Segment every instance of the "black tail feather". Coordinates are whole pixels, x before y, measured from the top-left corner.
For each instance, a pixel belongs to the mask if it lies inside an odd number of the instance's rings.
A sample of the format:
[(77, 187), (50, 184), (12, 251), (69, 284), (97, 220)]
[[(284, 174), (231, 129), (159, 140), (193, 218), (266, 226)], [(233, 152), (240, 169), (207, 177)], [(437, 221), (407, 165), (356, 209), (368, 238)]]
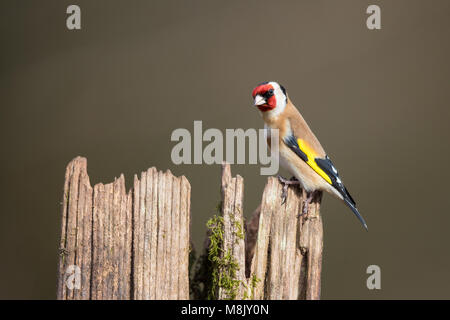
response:
[(364, 219), (359, 212), (356, 207), (354, 202), (351, 198), (344, 196), (343, 199), (344, 201), (351, 210), (352, 210), (355, 215), (359, 220), (367, 231), (368, 231), (368, 227)]
[[(330, 183), (342, 197), (344, 201), (347, 205), (353, 212), (368, 232), (368, 228), (366, 223), (360, 214), (356, 207), (356, 203), (355, 202), (346, 188), (339, 177), (338, 173), (336, 169), (328, 156), (325, 156), (325, 158), (315, 158), (316, 163), (327, 175), (331, 181)], [(299, 155), (304, 161), (308, 160), (307, 156), (300, 149), (296, 144), (293, 148), (291, 145), (291, 149)], [(292, 144), (292, 140), (288, 142)], [(295, 137), (294, 140), (295, 143)]]

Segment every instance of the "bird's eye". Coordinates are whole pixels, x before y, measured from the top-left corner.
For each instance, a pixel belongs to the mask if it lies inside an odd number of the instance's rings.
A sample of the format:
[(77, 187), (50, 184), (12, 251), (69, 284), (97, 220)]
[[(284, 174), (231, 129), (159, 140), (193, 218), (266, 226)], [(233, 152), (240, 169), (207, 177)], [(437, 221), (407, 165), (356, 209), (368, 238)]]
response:
[(274, 90), (272, 89), (270, 89), (266, 91), (263, 96), (264, 96), (264, 98), (268, 99), (274, 95)]

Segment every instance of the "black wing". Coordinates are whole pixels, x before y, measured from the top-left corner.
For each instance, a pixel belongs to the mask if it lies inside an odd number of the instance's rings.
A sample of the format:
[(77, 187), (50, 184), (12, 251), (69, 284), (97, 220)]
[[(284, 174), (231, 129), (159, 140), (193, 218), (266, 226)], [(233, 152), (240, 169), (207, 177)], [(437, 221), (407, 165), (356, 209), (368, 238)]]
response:
[(300, 148), (297, 142), (297, 139), (292, 135), (290, 135), (285, 138), (284, 139), (284, 143), (301, 158), (303, 161), (308, 162), (308, 157)]
[(308, 154), (307, 150), (302, 150), (298, 143), (298, 141), (294, 135), (290, 135), (284, 139), (284, 143), (304, 161), (314, 170), (320, 175), (338, 191), (342, 196), (344, 201), (350, 208), (354, 213), (359, 220), (367, 230), (367, 225), (357, 209), (355, 202), (342, 182), (340, 178), (337, 170), (328, 156), (325, 156), (325, 158), (321, 158), (315, 157), (311, 154)]
[(356, 204), (354, 200), (342, 182), (340, 178), (337, 170), (327, 155), (324, 159), (318, 158), (314, 159), (317, 164), (330, 178), (332, 182), (332, 186), (343, 196), (343, 200), (347, 205), (353, 212), (359, 220), (362, 223), (366, 230), (368, 230), (367, 224), (357, 209)]

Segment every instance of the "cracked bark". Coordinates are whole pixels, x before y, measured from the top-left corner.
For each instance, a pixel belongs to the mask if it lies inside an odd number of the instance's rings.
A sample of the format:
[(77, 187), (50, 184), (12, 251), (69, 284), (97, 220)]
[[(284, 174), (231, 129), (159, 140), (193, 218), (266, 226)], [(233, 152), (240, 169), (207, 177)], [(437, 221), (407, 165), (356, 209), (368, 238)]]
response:
[[(305, 215), (301, 215), (306, 195), (297, 187), (289, 187), (285, 204), (281, 204), (281, 198), (282, 186), (277, 178), (269, 177), (262, 196), (261, 205), (256, 209), (245, 227), (246, 232), (245, 241), (236, 237), (239, 232), (236, 222), (243, 223), (243, 179), (238, 175), (233, 179), (229, 164), (224, 164), (222, 168), (222, 215), (224, 223), (223, 230), (222, 255), (230, 251), (238, 267), (235, 278), (240, 283), (236, 288), (236, 297), (230, 297), (218, 284), (218, 299), (269, 299), (273, 300), (288, 299), (304, 299), (311, 300), (320, 299), (320, 287), (323, 243), (323, 234), (322, 221), (320, 213), (321, 192), (315, 192), (312, 200)], [(207, 247), (204, 252), (209, 252)]]
[(57, 293), (57, 298), (66, 300), (91, 299), (189, 299), (188, 265), (189, 253), (190, 185), (185, 177), (175, 177), (168, 170), (164, 173), (153, 168), (141, 173), (139, 180), (135, 175), (133, 188), (127, 193), (125, 189), (125, 180), (123, 174), (111, 184), (97, 184), (92, 189), (87, 172), (87, 162), (85, 158), (77, 157), (69, 163), (66, 170), (62, 208), (61, 238), (60, 242)]
[[(133, 187), (127, 193), (123, 174), (112, 183), (91, 186), (87, 172), (87, 162), (85, 158), (77, 157), (69, 163), (66, 170), (63, 199), (57, 287), (57, 298), (66, 300), (91, 299), (189, 299), (190, 197), (191, 187), (186, 177), (174, 177), (169, 170), (164, 172), (151, 168), (134, 177)], [(323, 241), (322, 218), (319, 211), (322, 193), (316, 192), (306, 215), (300, 216), (306, 197), (298, 187), (289, 187), (285, 205), (281, 203), (281, 185), (277, 178), (269, 177), (262, 196), (261, 205), (253, 214), (248, 224), (244, 224), (243, 207), (244, 180), (241, 176), (232, 177), (230, 166), (226, 164), (222, 168), (222, 201), (223, 235), (221, 252), (229, 255), (236, 267), (233, 280), (238, 281), (232, 299), (319, 299)], [(230, 299), (230, 291), (219, 286), (216, 291), (218, 299)], [(205, 284), (210, 274), (197, 274), (194, 278)], [(206, 239), (206, 254), (210, 242)]]

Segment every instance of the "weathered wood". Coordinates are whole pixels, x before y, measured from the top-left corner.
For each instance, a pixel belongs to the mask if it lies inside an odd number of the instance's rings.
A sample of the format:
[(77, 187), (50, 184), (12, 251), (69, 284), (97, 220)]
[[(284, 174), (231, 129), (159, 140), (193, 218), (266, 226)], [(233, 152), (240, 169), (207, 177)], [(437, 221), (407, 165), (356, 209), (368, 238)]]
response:
[[(264, 190), (260, 207), (255, 211), (246, 228), (247, 232), (245, 243), (242, 238), (235, 236), (240, 233), (243, 220), (242, 206), (243, 198), (243, 179), (239, 176), (232, 178), (229, 164), (224, 164), (222, 171), (222, 194), (223, 240), (220, 244), (221, 248), (220, 264), (212, 264), (212, 268), (219, 267), (219, 275), (223, 277), (230, 275), (230, 265), (226, 263), (230, 260), (224, 259), (226, 254), (231, 253), (231, 259), (235, 263), (234, 273), (235, 289), (234, 295), (230, 295), (229, 287), (223, 288), (220, 280), (214, 279), (212, 285), (217, 287), (218, 299), (320, 299), (320, 282), (323, 240), (322, 220), (319, 211), (322, 192), (315, 192), (313, 200), (309, 205), (305, 215), (300, 215), (305, 204), (306, 195), (299, 188), (290, 187), (284, 205), (281, 200), (282, 185), (276, 178), (270, 177)], [(209, 247), (211, 242), (206, 242)], [(197, 279), (203, 278), (198, 275)]]
[[(174, 177), (169, 170), (164, 172), (151, 168), (134, 177), (133, 187), (127, 193), (123, 174), (111, 184), (97, 184), (92, 188), (89, 181), (86, 159), (78, 157), (70, 162), (66, 170), (62, 208), (61, 236), (59, 257), (57, 299), (189, 299), (190, 199), (190, 185), (186, 177)], [(322, 193), (316, 192), (304, 215), (300, 215), (305, 204), (306, 194), (298, 188), (289, 187), (285, 204), (281, 203), (282, 184), (274, 177), (268, 178), (260, 206), (253, 214), (249, 223), (245, 226), (243, 214), (244, 181), (241, 176), (232, 177), (230, 166), (226, 164), (222, 168), (222, 200), (219, 209), (220, 213), (210, 221), (205, 251), (199, 260), (203, 263), (194, 277), (193, 291), (194, 297), (221, 299), (319, 299), (323, 241), (322, 221), (319, 210)], [(203, 283), (203, 293), (200, 287), (198, 283)]]
[[(321, 192), (316, 192), (312, 202), (309, 206), (306, 215), (300, 215), (305, 204), (306, 194), (302, 194), (299, 188), (289, 188), (285, 204), (281, 204), (281, 196), (282, 186), (276, 178), (270, 177), (268, 181), (263, 194), (260, 212), (255, 212), (259, 217), (258, 234), (253, 257), (251, 262), (250, 281), (253, 277), (258, 280), (253, 285), (253, 299), (320, 299), (320, 282), (323, 240), (322, 222), (319, 209), (321, 198)], [(247, 250), (252, 250), (251, 245)]]
[[(88, 299), (90, 295), (91, 267), (91, 259), (92, 211), (92, 200), (93, 190), (90, 184), (86, 169), (86, 159), (82, 158), (77, 158), (70, 162), (66, 169), (62, 208), (61, 238), (59, 249), (59, 266), (58, 271), (59, 275), (57, 287), (57, 295), (59, 299)], [(76, 273), (81, 276), (71, 283), (76, 286), (80, 286), (80, 290), (70, 290), (66, 284), (66, 280), (70, 280), (70, 276)]]
[(184, 177), (175, 177), (168, 170), (164, 173), (153, 168), (141, 173), (139, 180), (135, 175), (133, 188), (127, 193), (125, 187), (125, 180), (123, 174), (111, 184), (97, 184), (92, 189), (87, 172), (87, 162), (85, 158), (78, 157), (70, 162), (66, 170), (62, 211), (60, 253), (58, 273), (57, 298), (69, 300), (84, 299), (189, 299), (188, 269), (189, 257), (190, 187), (188, 180)]
[[(236, 263), (235, 268), (228, 265), (222, 266), (220, 272), (222, 277), (224, 272), (233, 272), (233, 277), (237, 285), (231, 288), (225, 289), (219, 286), (218, 295), (218, 299), (228, 299), (233, 298), (238, 299), (242, 299), (244, 295), (245, 286), (245, 252), (244, 231), (243, 208), (243, 179), (238, 174), (234, 179), (231, 175), (231, 170), (229, 165), (224, 165), (222, 171), (222, 210), (224, 230), (223, 235), (222, 259), (226, 259), (228, 255), (234, 258), (230, 263)], [(228, 268), (228, 271), (222, 269)], [(236, 270), (230, 270), (231, 267)], [(230, 273), (228, 276), (232, 276)]]
[(100, 183), (94, 186), (93, 205), (90, 212), (93, 216), (93, 220), (92, 235), (93, 239), (92, 243), (86, 243), (86, 247), (92, 246), (92, 271), (91, 292), (90, 299), (130, 299), (130, 292), (131, 284), (129, 280), (131, 276), (131, 254), (132, 226), (131, 221), (132, 215), (131, 206), (132, 196), (131, 192), (126, 193), (124, 176), (122, 175), (112, 183), (104, 185)]
[(253, 259), (258, 235), (260, 215), (261, 211), (261, 204), (255, 210), (251, 216), (251, 219), (244, 225), (245, 229), (245, 264), (245, 272), (247, 279), (250, 275), (251, 263)]
[[(312, 202), (308, 207), (308, 214), (300, 219), (299, 232), (300, 236), (299, 245), (304, 260), (306, 261), (302, 263), (307, 271), (302, 273), (301, 276), (302, 281), (300, 287), (302, 291), (301, 299), (313, 300), (320, 299), (321, 287), (321, 272), (322, 262), (323, 240), (323, 229), (322, 218), (320, 214), (320, 204), (322, 196), (321, 192), (314, 193), (314, 198)], [(302, 198), (306, 198), (304, 194)]]

